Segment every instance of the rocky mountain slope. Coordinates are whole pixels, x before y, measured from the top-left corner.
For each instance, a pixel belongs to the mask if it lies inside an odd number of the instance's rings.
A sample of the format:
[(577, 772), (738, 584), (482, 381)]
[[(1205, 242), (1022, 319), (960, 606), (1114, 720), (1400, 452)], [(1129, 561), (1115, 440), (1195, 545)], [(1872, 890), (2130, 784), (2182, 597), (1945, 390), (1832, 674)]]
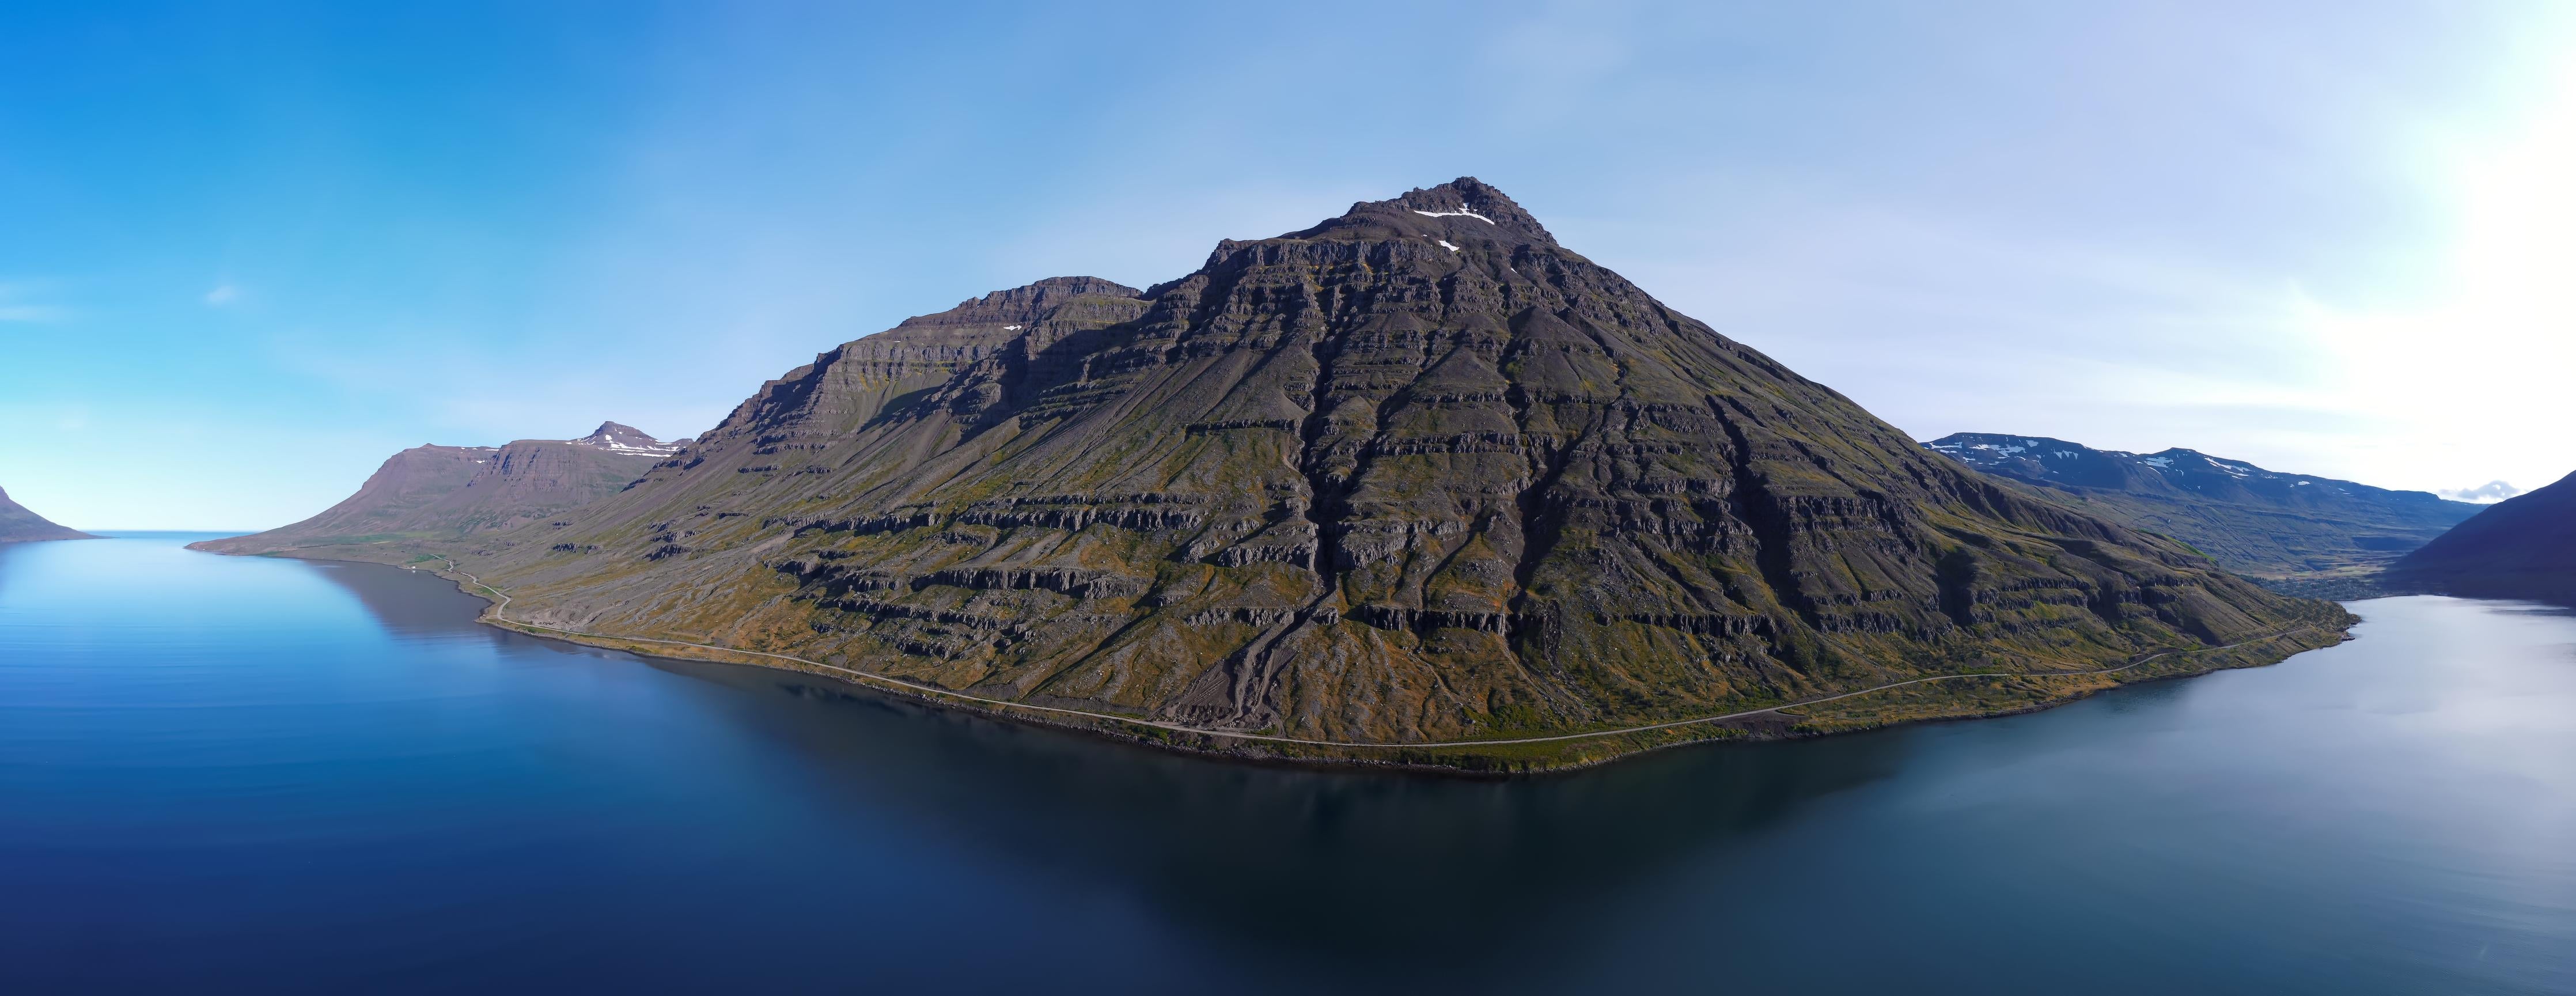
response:
[(687, 441), (664, 443), (628, 426), (608, 421), (591, 435), (571, 440), (521, 440), (498, 447), (419, 446), (391, 456), (352, 496), (306, 520), (267, 532), (190, 544), (191, 549), (230, 554), (287, 553), (310, 556), (354, 555), (349, 547), (386, 545), (394, 541), (425, 538), (450, 539), (500, 530), (542, 519), (616, 492), (638, 478), (657, 461), (683, 450)]
[(4, 490), (0, 490), (0, 543), (95, 538), (88, 534), (57, 525), (11, 500)]
[(2388, 572), (2386, 582), (2392, 589), (2428, 591), (2475, 597), (2534, 598), (2561, 602), (2576, 598), (2576, 473), (2552, 484), (2495, 504), (2395, 563)]
[(2232, 571), (2271, 581), (2371, 571), (2384, 566), (2479, 512), (2483, 506), (2446, 500), (2427, 492), (2391, 490), (2311, 475), (2280, 473), (2179, 448), (2148, 454), (2101, 450), (2055, 438), (1959, 432), (1923, 445), (1976, 469), (2057, 490), (2081, 500), (2088, 509), (2126, 525), (2180, 539)]
[[(1977, 671), (2062, 672), (2115, 666), (2156, 648), (2200, 650), (2291, 634), (2235, 653), (2246, 664), (2339, 639), (2341, 610), (2260, 590), (2175, 543), (2079, 512), (1930, 452), (1840, 395), (1677, 312), (1568, 248), (1497, 189), (1467, 179), (1377, 202), (1280, 238), (1221, 242), (1199, 271), (1142, 292), (1091, 278), (1060, 278), (990, 295), (845, 345), (763, 387), (713, 431), (624, 491), (553, 520), (438, 548), (509, 594), (511, 618), (581, 631), (786, 653), (998, 700), (1325, 741), (1385, 744), (1587, 731), (1726, 713), (1916, 677)], [(1919, 705), (1912, 715), (1989, 711), (2073, 693), (2036, 680), (1914, 687), (1977, 689), (1978, 702)]]

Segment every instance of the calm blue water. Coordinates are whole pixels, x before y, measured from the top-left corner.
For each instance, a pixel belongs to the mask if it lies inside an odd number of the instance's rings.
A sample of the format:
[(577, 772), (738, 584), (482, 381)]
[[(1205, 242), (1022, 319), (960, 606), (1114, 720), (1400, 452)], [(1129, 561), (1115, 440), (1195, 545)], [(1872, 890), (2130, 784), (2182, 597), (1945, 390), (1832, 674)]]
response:
[(187, 536), (0, 546), (0, 990), (514, 991), (541, 988), (1125, 992), (1782, 991), (2576, 993), (2576, 616), (2532, 606), (2420, 598), (2365, 602), (2359, 641), (2268, 668), (2132, 688), (2045, 713), (1803, 742), (1681, 750), (1571, 776), (1488, 782), (1238, 766), (926, 710), (777, 671), (639, 660), (473, 626), (477, 603), (437, 579), (383, 567), (215, 557), (179, 550)]

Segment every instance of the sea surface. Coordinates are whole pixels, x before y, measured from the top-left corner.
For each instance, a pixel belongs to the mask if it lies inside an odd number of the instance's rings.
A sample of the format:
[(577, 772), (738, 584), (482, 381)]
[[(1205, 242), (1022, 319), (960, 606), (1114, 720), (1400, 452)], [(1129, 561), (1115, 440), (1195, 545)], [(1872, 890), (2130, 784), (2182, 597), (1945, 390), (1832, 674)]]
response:
[(643, 659), (476, 626), (477, 602), (436, 577), (382, 566), (217, 557), (180, 549), (192, 536), (138, 534), (103, 541), (0, 545), (0, 991), (514, 992), (531, 990), (1149, 993), (1388, 992), (2576, 993), (2576, 614), (2537, 605), (2418, 597), (2357, 602), (2359, 640), (2265, 668), (2131, 687), (2042, 713), (1803, 741), (1679, 749), (1573, 774), (1493, 781), (1239, 765), (939, 711), (783, 671)]

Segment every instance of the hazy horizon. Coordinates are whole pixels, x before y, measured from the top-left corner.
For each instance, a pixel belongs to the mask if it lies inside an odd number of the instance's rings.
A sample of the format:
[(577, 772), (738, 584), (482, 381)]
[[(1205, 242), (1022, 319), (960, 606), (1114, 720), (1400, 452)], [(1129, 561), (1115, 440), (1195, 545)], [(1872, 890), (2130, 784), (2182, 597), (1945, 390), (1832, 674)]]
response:
[(2576, 340), (2576, 309), (2558, 288), (2576, 251), (2576, 8), (2540, 4), (1965, 6), (1779, 10), (1751, 5), (1308, 6), (1291, 14), (1148, 5), (1064, 13), (999, 5), (899, 11), (466, 5), (403, 12), (288, 3), (250, 9), (5, 5), (0, 57), (0, 391), (0, 489), (73, 528), (200, 531), (271, 528), (338, 502), (396, 449), (578, 436), (609, 419), (667, 438), (702, 433), (759, 385), (839, 343), (989, 291), (1076, 273), (1142, 286), (1190, 272), (1219, 239), (1273, 236), (1405, 190), (1472, 174), (1511, 194), (1572, 248), (1923, 439), (1964, 431), (2042, 435), (2139, 453), (2181, 446), (2281, 470), (2406, 489), (2538, 488), (2576, 469), (2576, 444), (2549, 431)]

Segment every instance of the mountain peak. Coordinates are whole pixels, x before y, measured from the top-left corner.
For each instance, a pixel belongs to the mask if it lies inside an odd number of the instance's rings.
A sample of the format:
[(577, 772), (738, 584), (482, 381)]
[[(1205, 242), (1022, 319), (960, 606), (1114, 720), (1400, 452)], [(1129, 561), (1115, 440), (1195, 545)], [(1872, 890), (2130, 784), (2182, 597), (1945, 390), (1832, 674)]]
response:
[(665, 456), (678, 452), (688, 440), (677, 440), (665, 443), (637, 429), (612, 421), (604, 421), (591, 435), (567, 441), (575, 444), (613, 452)]
[(1355, 203), (1344, 215), (1284, 237), (1299, 238), (1355, 237), (1369, 239), (1413, 237), (1439, 240), (1449, 246), (1475, 241), (1558, 245), (1539, 221), (1500, 190), (1473, 177), (1462, 177), (1436, 186), (1414, 189), (1389, 200)]

